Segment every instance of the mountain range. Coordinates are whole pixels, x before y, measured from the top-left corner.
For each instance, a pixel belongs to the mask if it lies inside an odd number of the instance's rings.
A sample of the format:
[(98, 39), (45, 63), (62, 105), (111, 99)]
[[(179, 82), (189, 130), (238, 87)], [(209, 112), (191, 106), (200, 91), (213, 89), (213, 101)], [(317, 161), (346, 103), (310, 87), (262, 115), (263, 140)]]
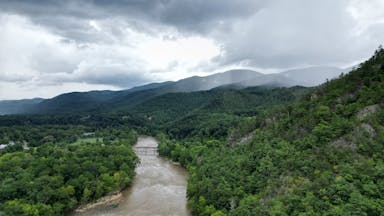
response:
[(127, 90), (115, 91), (111, 91), (107, 90), (101, 91), (77, 92), (65, 93), (49, 99), (44, 99), (38, 98), (34, 99), (14, 100), (0, 101), (0, 114), (43, 114), (48, 113), (52, 114), (61, 113), (104, 111), (120, 111), (129, 109), (139, 104), (161, 95), (178, 92), (192, 92), (209, 90), (218, 87), (242, 89), (243, 88), (256, 86), (275, 87), (283, 87), (300, 86), (309, 87), (319, 85), (323, 83), (328, 79), (337, 78), (340, 74), (348, 72), (348, 69), (342, 69), (335, 67), (323, 67), (312, 67), (290, 70), (279, 73), (269, 74), (265, 74), (250, 70), (232, 70), (203, 77), (195, 76), (175, 81), (171, 81), (159, 83), (153, 83), (132, 88)]

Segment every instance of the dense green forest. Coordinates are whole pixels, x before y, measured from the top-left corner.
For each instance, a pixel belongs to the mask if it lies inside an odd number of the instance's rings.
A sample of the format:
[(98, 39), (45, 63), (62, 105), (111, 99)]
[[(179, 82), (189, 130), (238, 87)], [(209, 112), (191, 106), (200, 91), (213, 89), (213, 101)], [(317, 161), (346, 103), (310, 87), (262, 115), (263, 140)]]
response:
[(110, 110), (103, 108), (97, 111), (84, 113), (47, 115), (20, 115), (0, 116), (0, 143), (15, 143), (0, 150), (0, 210), (5, 215), (63, 215), (78, 206), (128, 186), (134, 177), (134, 169), (138, 160), (131, 148), (139, 134), (157, 135), (160, 141), (159, 153), (176, 161), (188, 169), (190, 176), (188, 182), (188, 204), (195, 215), (384, 215), (384, 209), (384, 155), (384, 112), (382, 108), (384, 100), (384, 51), (380, 48), (373, 57), (351, 72), (316, 88), (274, 88), (258, 87), (239, 89), (229, 86), (206, 91), (185, 93), (170, 93), (154, 97), (133, 106)]
[(305, 94), (309, 90), (301, 87), (272, 89), (268, 88), (252, 88), (244, 89), (220, 88), (205, 92), (175, 93), (167, 94), (141, 104), (128, 112), (114, 112), (84, 113), (68, 115), (61, 114), (51, 115), (13, 115), (0, 117), (0, 143), (15, 143), (0, 151), (1, 188), (0, 199), (1, 203), (0, 208), (6, 215), (57, 215), (65, 213), (77, 206), (94, 200), (104, 195), (121, 189), (129, 185), (134, 175), (134, 168), (138, 160), (130, 147), (136, 140), (138, 134), (155, 134), (163, 131), (181, 138), (198, 139), (205, 139), (209, 138), (222, 139), (227, 136), (230, 128), (234, 128), (242, 122), (249, 121), (256, 115), (264, 113), (264, 109), (273, 107), (277, 108), (295, 100)]
[(145, 102), (132, 109), (130, 113), (140, 119), (147, 119), (147, 125), (154, 134), (157, 131), (164, 132), (178, 138), (198, 137), (202, 139), (209, 138), (224, 139), (228, 136), (229, 129), (238, 127), (239, 123), (248, 121), (256, 116), (261, 116), (269, 109), (276, 109), (296, 100), (306, 94), (310, 89), (302, 87), (280, 88), (275, 88), (255, 87), (243, 89), (232, 89), (230, 86), (225, 88), (218, 88), (208, 91), (185, 93), (173, 93), (164, 95)]
[(0, 208), (5, 215), (62, 215), (80, 204), (84, 204), (114, 191), (118, 191), (131, 183), (135, 174), (134, 169), (138, 160), (131, 147), (137, 139), (137, 133), (128, 127), (106, 128), (93, 131), (91, 127), (82, 125), (31, 125), (0, 126), (1, 143), (8, 143), (11, 139), (16, 144), (0, 150)]
[[(384, 100), (384, 50), (380, 48), (373, 57), (348, 74), (324, 84), (308, 94), (302, 99), (289, 105), (270, 112), (261, 117), (257, 116), (231, 132), (241, 134), (233, 139), (229, 135), (228, 140), (191, 138), (181, 139), (171, 133), (157, 135), (161, 141), (159, 148), (160, 154), (169, 157), (187, 167), (190, 174), (187, 193), (190, 207), (196, 215), (356, 215), (384, 215), (384, 153), (384, 112), (382, 108)], [(243, 143), (241, 137), (249, 137)]]

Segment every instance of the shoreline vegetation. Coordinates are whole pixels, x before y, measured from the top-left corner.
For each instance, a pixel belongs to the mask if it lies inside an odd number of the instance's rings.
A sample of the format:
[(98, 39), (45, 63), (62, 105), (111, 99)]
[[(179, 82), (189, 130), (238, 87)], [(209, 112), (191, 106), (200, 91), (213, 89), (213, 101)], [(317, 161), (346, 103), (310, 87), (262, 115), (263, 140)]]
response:
[[(138, 160), (132, 148), (137, 140), (137, 134), (135, 130), (127, 127), (116, 129), (109, 128), (103, 129), (95, 129), (88, 126), (67, 125), (37, 125), (33, 127), (16, 125), (8, 127), (0, 127), (0, 131), (9, 135), (14, 139), (13, 133), (19, 134), (23, 139), (30, 140), (31, 148), (27, 150), (9, 148), (3, 149), (0, 154), (0, 209), (3, 215), (62, 215), (71, 214), (77, 210), (82, 210), (105, 203), (117, 202), (121, 196), (120, 192), (131, 184), (135, 175), (134, 169)], [(96, 131), (96, 136), (101, 139), (94, 138), (93, 140), (80, 138), (84, 131)], [(17, 166), (17, 175), (14, 173)], [(78, 138), (74, 139), (77, 134)]]
[(79, 206), (73, 210), (73, 213), (83, 213), (89, 210), (102, 206), (107, 206), (118, 205), (122, 199), (123, 198), (123, 194), (122, 191), (132, 186), (130, 185), (120, 191), (112, 193), (114, 194), (107, 195), (96, 200), (90, 203), (84, 204)]

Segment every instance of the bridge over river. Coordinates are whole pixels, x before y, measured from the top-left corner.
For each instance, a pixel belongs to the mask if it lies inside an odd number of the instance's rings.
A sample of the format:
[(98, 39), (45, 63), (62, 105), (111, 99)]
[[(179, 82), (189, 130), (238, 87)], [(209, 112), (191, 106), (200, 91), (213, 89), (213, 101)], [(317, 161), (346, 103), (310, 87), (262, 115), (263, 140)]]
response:
[(142, 146), (134, 146), (133, 149), (137, 155), (142, 156), (150, 155), (151, 156), (156, 156), (158, 155), (157, 148), (158, 147)]

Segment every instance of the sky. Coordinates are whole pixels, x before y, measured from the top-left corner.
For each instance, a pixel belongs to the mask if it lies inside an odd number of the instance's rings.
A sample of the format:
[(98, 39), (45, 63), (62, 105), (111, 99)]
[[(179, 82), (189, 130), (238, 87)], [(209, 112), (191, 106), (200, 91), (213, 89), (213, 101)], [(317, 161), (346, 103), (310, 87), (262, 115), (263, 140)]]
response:
[(287, 69), (314, 66), (329, 66), (346, 67), (354, 65), (370, 57), (374, 51), (384, 41), (384, 0), (245, 0), (59, 0), (0, 0), (0, 99), (15, 99), (41, 97), (48, 98), (65, 92), (109, 89), (114, 90), (125, 89), (152, 82), (159, 82), (184, 78), (195, 75), (203, 76), (235, 68), (246, 68), (265, 73), (276, 72)]

